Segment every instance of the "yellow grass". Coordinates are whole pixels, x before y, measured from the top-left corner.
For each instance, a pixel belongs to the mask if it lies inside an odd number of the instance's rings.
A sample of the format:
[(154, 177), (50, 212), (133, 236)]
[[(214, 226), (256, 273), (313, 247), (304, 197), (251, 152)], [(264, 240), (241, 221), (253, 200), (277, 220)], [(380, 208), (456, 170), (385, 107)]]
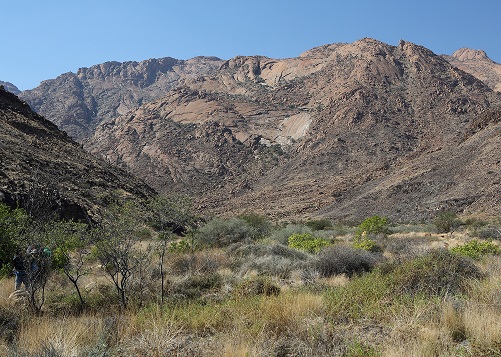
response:
[(40, 350), (41, 346), (51, 346), (66, 356), (70, 356), (77, 355), (82, 348), (93, 345), (97, 342), (103, 330), (103, 323), (101, 318), (92, 316), (77, 317), (61, 318), (56, 319), (48, 317), (34, 317), (22, 323), (19, 335), (20, 350), (23, 352), (33, 354)]
[(12, 278), (7, 278), (9, 279), (4, 279), (0, 280), (0, 306), (7, 308), (11, 307), (13, 303), (9, 300), (9, 296), (14, 290), (14, 279)]

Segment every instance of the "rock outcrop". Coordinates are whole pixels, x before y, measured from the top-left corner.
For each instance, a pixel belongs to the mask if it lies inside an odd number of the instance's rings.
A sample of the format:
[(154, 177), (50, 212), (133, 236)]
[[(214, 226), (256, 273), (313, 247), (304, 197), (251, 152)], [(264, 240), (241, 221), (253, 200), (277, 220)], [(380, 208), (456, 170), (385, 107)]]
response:
[(95, 127), (104, 120), (113, 118), (152, 100), (162, 96), (184, 79), (210, 73), (223, 62), (215, 57), (199, 57), (186, 61), (168, 58), (146, 60), (141, 62), (108, 62), (88, 68), (81, 68), (75, 73), (65, 73), (56, 78), (44, 81), (35, 89), (22, 92), (20, 97), (28, 102), (36, 112), (50, 119), (62, 130), (67, 132), (74, 139), (80, 143), (93, 134)]

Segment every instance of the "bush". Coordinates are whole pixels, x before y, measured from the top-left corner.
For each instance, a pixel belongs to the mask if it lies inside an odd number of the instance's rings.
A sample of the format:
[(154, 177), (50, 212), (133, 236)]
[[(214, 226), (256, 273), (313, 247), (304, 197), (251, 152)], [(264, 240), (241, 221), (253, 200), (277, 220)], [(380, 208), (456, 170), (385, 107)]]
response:
[(316, 237), (309, 233), (305, 233), (303, 234), (294, 234), (289, 237), (288, 242), (288, 246), (297, 249), (305, 251), (311, 253), (317, 253), (323, 248), (331, 244), (329, 241), (325, 239)]
[(284, 245), (287, 245), (289, 237), (294, 234), (301, 234), (308, 233), (312, 234), (313, 232), (311, 228), (303, 225), (289, 224), (287, 226), (274, 232), (273, 236), (272, 234), (272, 239), (273, 239)]
[(254, 213), (247, 213), (238, 217), (246, 222), (250, 226), (252, 230), (252, 234), (254, 239), (259, 239), (267, 237), (271, 232), (273, 227), (271, 223), (266, 216), (259, 215)]
[(355, 274), (371, 271), (375, 266), (378, 259), (372, 254), (366, 251), (346, 246), (339, 245), (326, 248), (325, 250), (320, 253), (314, 265), (319, 274), (324, 277), (328, 277), (341, 274), (345, 274), (349, 277), (351, 277)]
[(232, 243), (248, 240), (252, 240), (254, 236), (253, 230), (245, 220), (237, 218), (233, 218), (226, 220), (218, 218), (214, 218), (199, 229), (196, 235), (198, 241), (203, 245), (218, 247), (226, 246)]
[(192, 275), (187, 277), (180, 281), (173, 284), (170, 289), (170, 294), (180, 295), (189, 298), (196, 298), (200, 297), (205, 293), (220, 289), (223, 281), (221, 276), (218, 274), (210, 274), (206, 275)]
[(314, 220), (306, 222), (306, 225), (312, 229), (313, 230), (323, 230), (327, 228), (332, 227), (332, 223), (330, 220), (326, 219), (317, 219), (319, 220)]
[(382, 248), (379, 246), (375, 240), (369, 238), (364, 234), (360, 237), (355, 237), (353, 244), (353, 248), (364, 250), (370, 252), (381, 252)]
[(479, 279), (483, 277), (482, 273), (476, 265), (470, 259), (457, 254), (452, 253), (444, 249), (432, 250), (422, 256), (400, 264), (393, 263), (382, 268), (383, 271), (389, 274), (395, 294), (409, 294), (411, 295), (423, 293), (427, 295), (436, 295), (443, 296), (447, 294), (465, 293), (470, 279)]
[(446, 233), (450, 232), (454, 230), (461, 225), (461, 221), (458, 218), (456, 213), (452, 211), (443, 211), (437, 215), (437, 216), (434, 220), (434, 224), (437, 230), (437, 233)]
[(250, 271), (256, 271), (261, 275), (275, 276), (284, 279), (288, 279), (294, 270), (301, 270), (310, 256), (306, 253), (289, 247), (278, 244), (268, 245), (253, 244), (249, 245), (245, 245), (241, 243), (236, 243), (228, 248), (228, 254), (235, 258), (234, 264), (234, 268), (238, 270), (238, 265), (241, 265), (239, 274), (243, 275)]
[(270, 278), (258, 276), (250, 279), (244, 280), (235, 288), (234, 292), (236, 296), (253, 296), (262, 295), (269, 296), (278, 295), (280, 292), (280, 287), (273, 283), (273, 282)]
[(481, 242), (475, 239), (456, 247), (451, 248), (451, 251), (476, 260), (480, 260), (484, 256), (488, 254), (500, 254), (500, 248), (496, 245), (491, 242)]
[(371, 217), (367, 218), (362, 222), (358, 225), (355, 235), (355, 237), (369, 236), (373, 235), (377, 236), (378, 235), (383, 235), (385, 236), (391, 233), (389, 229), (389, 225), (387, 217), (381, 217), (376, 215)]

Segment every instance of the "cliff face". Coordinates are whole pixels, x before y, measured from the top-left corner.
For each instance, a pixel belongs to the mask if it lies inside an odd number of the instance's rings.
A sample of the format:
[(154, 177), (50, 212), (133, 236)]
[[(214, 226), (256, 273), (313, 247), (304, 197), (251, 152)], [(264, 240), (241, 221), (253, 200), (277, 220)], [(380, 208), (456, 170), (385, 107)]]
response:
[[(363, 39), (350, 44), (335, 44), (318, 47), (291, 59), (273, 59), (260, 56), (234, 58), (227, 61), (200, 58), (177, 64), (176, 60), (149, 75), (124, 75), (126, 64), (107, 64), (105, 70), (97, 66), (58, 78), (68, 77), (68, 83), (84, 83), (81, 93), (90, 93), (88, 102), (106, 97), (106, 91), (114, 93), (107, 100), (116, 107), (96, 105), (83, 138), (87, 149), (128, 170), (162, 192), (183, 192), (194, 196), (200, 208), (222, 214), (233, 214), (250, 210), (281, 218), (326, 216), (336, 219), (358, 219), (373, 214), (383, 214), (397, 220), (415, 220), (432, 217), (441, 209), (453, 209), (459, 212), (501, 213), (500, 194), (500, 95), (476, 78), (423, 47), (402, 40), (396, 47), (371, 39)], [(68, 103), (84, 96), (73, 95), (47, 81), (45, 91), (50, 93), (51, 88), (68, 94)], [(130, 101), (126, 102), (123, 88), (124, 78), (131, 78), (127, 85)], [(72, 112), (61, 108), (63, 116)], [(138, 63), (127, 65), (137, 69)], [(45, 92), (36, 92), (41, 99)]]
[(112, 167), (108, 164), (84, 151), (82, 147), (69, 138), (67, 134), (61, 131), (51, 122), (31, 111), (29, 106), (7, 91), (0, 89), (0, 200), (14, 207), (19, 205), (35, 216), (53, 212), (63, 217), (86, 220), (98, 220), (103, 207), (112, 196), (143, 199), (153, 195), (154, 191), (142, 182), (123, 171)]
[(109, 62), (87, 68), (81, 68), (75, 73), (66, 73), (54, 79), (44, 81), (35, 89), (22, 92), (21, 98), (27, 101), (36, 112), (49, 118), (62, 130), (67, 132), (71, 137), (80, 142), (91, 136), (96, 125), (103, 121), (117, 116), (163, 95), (170, 89), (174, 87), (183, 79), (209, 73), (219, 66), (221, 60), (210, 57), (200, 57), (185, 61), (168, 58), (152, 59), (140, 62)]

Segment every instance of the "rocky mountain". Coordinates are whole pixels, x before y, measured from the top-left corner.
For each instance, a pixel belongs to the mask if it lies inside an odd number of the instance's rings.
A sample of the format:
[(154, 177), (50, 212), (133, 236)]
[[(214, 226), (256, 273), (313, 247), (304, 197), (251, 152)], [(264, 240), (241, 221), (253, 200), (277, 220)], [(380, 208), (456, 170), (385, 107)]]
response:
[(65, 133), (61, 131), (51, 122), (33, 112), (25, 102), (22, 102), (13, 94), (0, 88), (0, 201), (14, 207), (21, 206), (36, 216), (50, 212), (57, 212), (61, 217), (88, 220), (97, 220), (103, 206), (115, 197), (128, 197), (145, 198), (153, 195), (154, 191), (142, 182), (124, 171), (113, 167), (85, 151)]
[[(199, 207), (220, 214), (233, 214), (250, 210), (279, 218), (329, 217), (335, 219), (359, 219), (372, 214), (384, 214), (395, 220), (409, 221), (433, 217), (439, 209), (453, 209), (459, 212), (500, 214), (500, 111), (501, 96), (479, 80), (423, 47), (402, 40), (396, 47), (371, 39), (363, 39), (350, 44), (335, 44), (318, 47), (291, 59), (273, 59), (260, 56), (234, 58), (227, 61), (200, 58), (204, 64), (200, 70), (190, 70), (191, 75), (179, 75), (181, 69), (162, 71), (177, 78), (168, 85), (135, 85), (134, 90), (141, 87), (141, 102), (133, 101), (119, 113), (121, 99), (115, 103), (115, 111), (97, 115), (86, 133), (95, 132), (84, 144), (87, 149), (128, 170), (162, 192), (184, 192), (196, 197)], [(46, 80), (47, 87), (34, 89), (43, 104), (44, 92), (65, 91)], [(113, 81), (94, 75), (96, 83), (108, 83), (111, 91)], [(76, 101), (77, 95), (68, 95), (67, 102)], [(61, 112), (72, 116), (72, 109)], [(95, 112), (104, 113), (97, 104)], [(87, 93), (93, 88), (86, 84)]]
[(21, 91), (13, 84), (9, 82), (1, 81), (0, 79), (0, 86), (3, 86), (5, 90), (6, 90), (12, 93), (17, 95), (21, 93)]
[(60, 129), (66, 131), (71, 137), (80, 142), (92, 135), (95, 127), (102, 121), (115, 117), (154, 99), (161, 97), (170, 89), (177, 86), (178, 82), (186, 78), (190, 78), (210, 73), (220, 66), (221, 60), (211, 57), (199, 57), (185, 61), (167, 57), (167, 58), (145, 60), (141, 62), (108, 62), (88, 68), (80, 68), (76, 74), (71, 72), (63, 74), (56, 78), (44, 81), (36, 89), (24, 91), (20, 97), (27, 101), (36, 112), (51, 119)]
[(466, 48), (461, 48), (450, 56), (442, 56), (448, 61), (455, 66), (477, 77), (494, 90), (500, 92), (501, 90), (501, 65), (491, 60), (483, 50), (474, 50)]

